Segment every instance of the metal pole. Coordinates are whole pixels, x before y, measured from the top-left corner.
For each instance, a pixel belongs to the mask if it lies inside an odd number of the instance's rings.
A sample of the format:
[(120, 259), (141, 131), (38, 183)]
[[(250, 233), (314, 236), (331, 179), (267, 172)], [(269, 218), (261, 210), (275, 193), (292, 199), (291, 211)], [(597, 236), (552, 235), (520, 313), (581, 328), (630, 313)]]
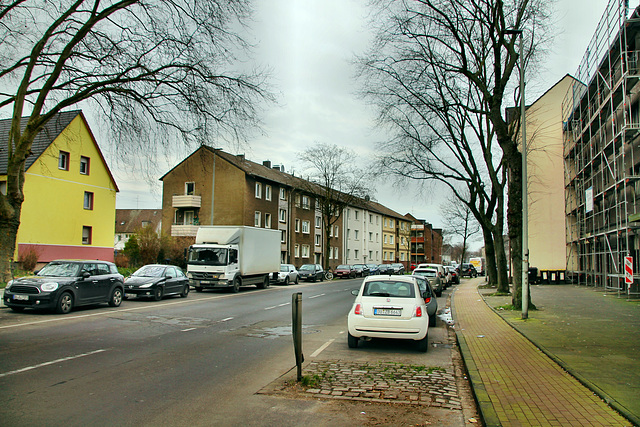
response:
[(528, 319), (529, 288), (528, 273), (529, 268), (528, 231), (528, 187), (527, 182), (528, 178), (527, 169), (526, 121), (526, 115), (524, 70), (525, 62), (523, 52), (523, 31), (520, 29), (520, 72), (521, 114), (522, 150), (522, 201), (523, 205), (522, 226), (523, 230), (522, 241), (522, 319)]
[(302, 377), (302, 365), (304, 361), (304, 357), (302, 351), (302, 307), (301, 303), (302, 293), (299, 292), (292, 294), (292, 332), (297, 370), (297, 381), (300, 382)]

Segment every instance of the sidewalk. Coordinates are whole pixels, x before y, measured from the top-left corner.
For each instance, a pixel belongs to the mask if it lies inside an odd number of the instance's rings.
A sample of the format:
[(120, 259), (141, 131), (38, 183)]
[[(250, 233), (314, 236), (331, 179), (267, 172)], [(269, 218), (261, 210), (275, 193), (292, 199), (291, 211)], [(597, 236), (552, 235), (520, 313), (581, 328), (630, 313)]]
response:
[[(487, 426), (536, 426), (628, 426), (632, 424), (605, 404), (602, 399), (569, 374), (493, 311), (483, 300), (477, 289), (482, 279), (463, 281), (454, 292), (453, 306), (456, 332), (480, 410)], [(546, 327), (540, 323), (542, 329)]]

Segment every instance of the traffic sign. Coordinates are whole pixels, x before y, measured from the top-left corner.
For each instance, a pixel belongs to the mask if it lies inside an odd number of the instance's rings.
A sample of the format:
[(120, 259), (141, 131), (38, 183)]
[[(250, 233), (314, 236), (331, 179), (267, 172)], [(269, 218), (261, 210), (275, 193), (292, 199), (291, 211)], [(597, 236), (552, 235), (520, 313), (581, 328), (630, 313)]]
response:
[(625, 283), (628, 285), (633, 284), (633, 258), (630, 256), (625, 256), (624, 264), (625, 268)]

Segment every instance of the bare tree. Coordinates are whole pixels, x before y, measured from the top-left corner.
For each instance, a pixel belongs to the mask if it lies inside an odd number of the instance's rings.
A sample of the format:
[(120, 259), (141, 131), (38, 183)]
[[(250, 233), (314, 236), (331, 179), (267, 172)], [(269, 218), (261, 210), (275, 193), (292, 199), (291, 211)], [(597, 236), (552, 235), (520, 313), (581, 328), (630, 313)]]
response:
[[(382, 104), (384, 122), (397, 129), (409, 139), (418, 134), (423, 146), (434, 148), (428, 162), (419, 165), (420, 172), (429, 171), (421, 178), (457, 181), (468, 187), (471, 200), (484, 204), (483, 215), (475, 215), (482, 226), (486, 245), (488, 269), (491, 275), (490, 252), (495, 252), (495, 260), (500, 267), (497, 272), (499, 290), (506, 280), (506, 261), (503, 257), (502, 200), (507, 175), (509, 175), (508, 216), (509, 234), (513, 249), (512, 258), (515, 272), (513, 304), (517, 305), (521, 298), (521, 252), (522, 208), (521, 185), (521, 157), (516, 137), (518, 128), (509, 124), (503, 115), (505, 95), (514, 86), (512, 76), (519, 60), (517, 49), (518, 36), (505, 31), (512, 29), (522, 30), (527, 63), (532, 63), (546, 40), (553, 33), (545, 29), (549, 22), (550, 4), (542, 0), (403, 0), (398, 2), (379, 0), (386, 25), (378, 30), (379, 38), (371, 60), (365, 63), (367, 67), (379, 70), (396, 81), (391, 85), (384, 83), (373, 87), (367, 92), (372, 96), (385, 97), (391, 95), (396, 101)], [(482, 116), (471, 121), (478, 123), (486, 119), (485, 125), (472, 130), (481, 144), (464, 142), (466, 130), (459, 119), (453, 132), (447, 124), (450, 120), (443, 116), (453, 113), (459, 117)], [(494, 137), (499, 147), (499, 156), (488, 144)], [(452, 161), (463, 169), (452, 171), (444, 166)], [(485, 221), (492, 215), (488, 208), (495, 207), (495, 218), (490, 224)], [(394, 152), (403, 153), (401, 145), (396, 145)], [(468, 203), (472, 212), (479, 205)], [(416, 99), (420, 100), (420, 108), (416, 108)], [(437, 144), (444, 144), (446, 148), (437, 148)], [(424, 113), (426, 104), (429, 114)], [(484, 190), (485, 182), (490, 189)], [(486, 134), (480, 137), (479, 130)], [(520, 95), (515, 88), (516, 98)]]
[(324, 237), (324, 269), (330, 269), (329, 262), (330, 240), (332, 228), (341, 218), (346, 206), (356, 206), (362, 204), (362, 198), (366, 196), (368, 192), (366, 184), (367, 180), (367, 174), (357, 168), (353, 162), (354, 154), (345, 148), (332, 144), (321, 143), (305, 150), (299, 156), (305, 163), (305, 174), (309, 179), (301, 183), (303, 190), (314, 197), (318, 204), (316, 208), (320, 211), (323, 223)]
[(448, 200), (440, 206), (440, 210), (447, 225), (447, 230), (448, 234), (458, 237), (462, 239), (460, 254), (460, 259), (463, 263), (468, 247), (469, 242), (473, 240), (474, 236), (478, 236), (481, 232), (481, 228), (470, 209), (466, 204), (460, 202), (456, 197)]
[(248, 46), (235, 30), (250, 16), (249, 0), (211, 0), (203, 2), (192, 0), (116, 0), (105, 2), (94, 0), (63, 0), (59, 2), (37, 2), (33, 0), (0, 3), (0, 109), (10, 110), (12, 121), (8, 139), (7, 195), (0, 194), (0, 281), (8, 278), (22, 206), (25, 161), (30, 154), (33, 140), (47, 122), (63, 109), (83, 102), (98, 111), (109, 124), (120, 153), (126, 156), (154, 153), (158, 146), (178, 140), (194, 143), (204, 143), (214, 136), (232, 141), (242, 137), (242, 130), (256, 123), (256, 102), (270, 98), (259, 72), (242, 73), (235, 69), (234, 52), (243, 52)]

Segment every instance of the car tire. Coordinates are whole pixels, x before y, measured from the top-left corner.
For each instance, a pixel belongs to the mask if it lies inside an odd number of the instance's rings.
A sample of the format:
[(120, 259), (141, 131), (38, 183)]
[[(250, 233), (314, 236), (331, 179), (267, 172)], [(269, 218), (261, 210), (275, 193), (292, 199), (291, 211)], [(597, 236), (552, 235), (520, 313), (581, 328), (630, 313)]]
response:
[(297, 284), (295, 285), (299, 284), (299, 278), (297, 275), (294, 283)]
[(427, 333), (424, 338), (418, 341), (417, 344), (418, 350), (421, 352), (427, 352), (428, 350), (428, 333)]
[(232, 284), (231, 291), (234, 293), (238, 293), (240, 290), (241, 285), (241, 281), (239, 277), (235, 277)]
[(358, 346), (359, 338), (357, 337), (352, 336), (349, 332), (348, 335), (348, 347), (351, 348), (357, 348)]
[(185, 284), (183, 288), (183, 290), (180, 294), (180, 297), (183, 298), (187, 297), (190, 291), (190, 287), (189, 284)]
[(117, 287), (113, 291), (109, 300), (108, 304), (112, 307), (116, 307), (120, 306), (123, 299), (123, 293), (121, 288)]
[(195, 287), (196, 292), (202, 292), (203, 290), (203, 288), (201, 287)]
[(435, 327), (436, 325), (437, 318), (436, 314), (432, 314), (434, 315), (429, 316), (429, 327)]
[(159, 286), (154, 289), (153, 299), (156, 301), (160, 301), (163, 297), (164, 294), (163, 289), (163, 288)]
[(60, 295), (56, 304), (56, 309), (55, 309), (58, 314), (68, 314), (72, 310), (74, 302), (74, 296), (69, 292), (65, 292)]
[(289, 278), (290, 277), (286, 276), (284, 282), (284, 286), (288, 286), (289, 284)]

